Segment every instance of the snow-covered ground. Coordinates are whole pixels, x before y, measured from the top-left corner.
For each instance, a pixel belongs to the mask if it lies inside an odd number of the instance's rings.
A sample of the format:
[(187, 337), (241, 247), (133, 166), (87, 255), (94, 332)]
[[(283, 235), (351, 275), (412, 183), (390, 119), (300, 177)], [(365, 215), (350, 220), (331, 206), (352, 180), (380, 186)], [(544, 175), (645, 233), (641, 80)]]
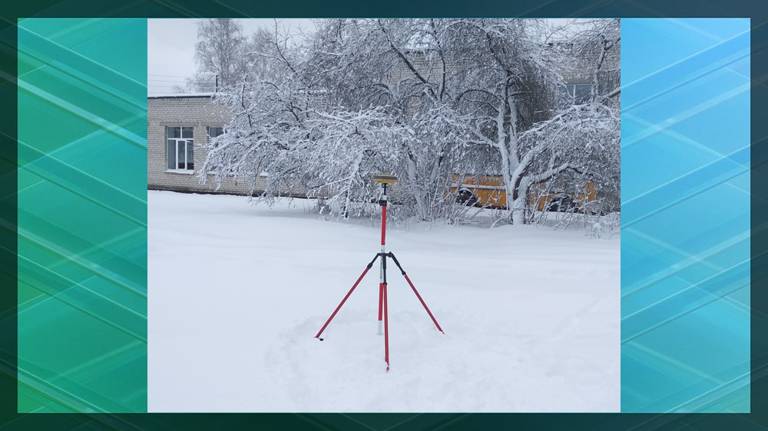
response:
[(351, 222), (328, 221), (308, 211), (311, 200), (279, 201), (275, 207), (253, 206), (245, 197), (183, 194), (149, 191), (149, 411), (273, 411), (522, 412), (545, 411), (619, 411), (620, 342), (619, 337), (619, 239), (590, 239), (584, 231), (532, 226), (481, 227), (413, 224), (391, 227), (387, 240), (445, 331), (440, 335), (397, 270), (389, 271), (391, 371), (385, 372), (382, 336), (377, 335), (378, 270), (375, 266), (326, 331), (324, 342), (312, 337), (378, 249), (379, 230), (375, 220)]

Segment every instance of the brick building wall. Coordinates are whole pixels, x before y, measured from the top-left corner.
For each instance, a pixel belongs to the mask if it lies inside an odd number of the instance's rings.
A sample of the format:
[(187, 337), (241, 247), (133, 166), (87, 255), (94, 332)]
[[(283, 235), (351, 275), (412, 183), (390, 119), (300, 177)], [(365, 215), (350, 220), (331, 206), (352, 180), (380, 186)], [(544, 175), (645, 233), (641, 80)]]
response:
[[(206, 158), (205, 146), (208, 140), (208, 127), (224, 127), (232, 117), (226, 108), (212, 102), (209, 94), (188, 95), (152, 96), (148, 98), (148, 189), (194, 192), (240, 194), (250, 194), (250, 186), (233, 178), (226, 180), (217, 190), (213, 180), (202, 184), (199, 175), (199, 170)], [(193, 170), (168, 169), (167, 160), (166, 127), (193, 127)], [(258, 185), (256, 192), (263, 190), (263, 178)]]

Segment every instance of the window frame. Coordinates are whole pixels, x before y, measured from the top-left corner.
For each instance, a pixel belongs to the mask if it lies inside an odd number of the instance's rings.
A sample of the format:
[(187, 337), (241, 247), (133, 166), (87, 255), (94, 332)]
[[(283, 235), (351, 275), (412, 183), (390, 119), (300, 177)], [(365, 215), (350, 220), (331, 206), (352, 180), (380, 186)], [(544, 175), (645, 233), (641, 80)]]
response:
[[(212, 126), (208, 125), (210, 126), (206, 126), (206, 135), (207, 143), (210, 144), (211, 140), (226, 133), (227, 133), (227, 128), (224, 126)], [(220, 134), (215, 136), (211, 136), (210, 130), (212, 129), (220, 129), (221, 133)], [(227, 177), (234, 177), (234, 175), (230, 173), (226, 174)], [(213, 173), (209, 172), (206, 174), (210, 176), (214, 175)], [(211, 168), (214, 169), (216, 168)]]
[[(185, 174), (189, 175), (194, 174), (194, 126), (165, 126), (165, 159), (164, 163), (166, 168), (166, 172), (170, 173)], [(183, 151), (184, 155), (183, 168), (179, 168), (179, 145), (183, 144)], [(173, 142), (173, 164), (174, 168), (170, 168), (168, 163), (171, 155), (169, 149), (171, 142)], [(179, 129), (178, 138), (174, 137), (170, 137), (169, 129)], [(184, 137), (184, 129), (191, 129), (192, 137)], [(190, 152), (192, 155), (191, 161), (189, 158)], [(192, 151), (189, 151), (191, 146)]]
[[(211, 139), (226, 133), (226, 131), (225, 127), (221, 126), (206, 126), (206, 136), (209, 143)], [(213, 129), (220, 129), (221, 131), (222, 132), (218, 135), (214, 136), (211, 135), (210, 130)]]
[[(590, 83), (576, 82), (578, 83), (570, 83), (566, 84), (566, 92), (568, 96), (574, 104), (579, 105), (589, 102), (592, 90), (593, 85)], [(577, 99), (576, 94), (578, 88), (585, 89), (589, 90), (587, 94), (582, 95), (582, 97)]]

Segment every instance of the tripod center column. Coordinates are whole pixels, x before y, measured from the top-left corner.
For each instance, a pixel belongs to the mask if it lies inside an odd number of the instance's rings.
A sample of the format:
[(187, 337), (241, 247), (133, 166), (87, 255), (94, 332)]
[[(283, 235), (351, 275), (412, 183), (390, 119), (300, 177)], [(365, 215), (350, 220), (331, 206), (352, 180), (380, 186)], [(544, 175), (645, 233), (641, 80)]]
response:
[(382, 328), (382, 321), (383, 313), (385, 313), (384, 307), (386, 292), (386, 249), (386, 225), (387, 205), (388, 201), (387, 194), (387, 183), (382, 183), (383, 192), (379, 204), (381, 207), (382, 214), (381, 223), (381, 249), (380, 256), (381, 260), (380, 265), (379, 303), (378, 324), (378, 334), (383, 335)]
[(379, 202), (382, 211), (381, 226), (381, 252), (383, 253), (385, 252), (386, 236), (386, 230), (387, 208), (388, 199), (387, 194), (387, 184), (382, 184), (383, 189), (383, 193), (381, 198)]

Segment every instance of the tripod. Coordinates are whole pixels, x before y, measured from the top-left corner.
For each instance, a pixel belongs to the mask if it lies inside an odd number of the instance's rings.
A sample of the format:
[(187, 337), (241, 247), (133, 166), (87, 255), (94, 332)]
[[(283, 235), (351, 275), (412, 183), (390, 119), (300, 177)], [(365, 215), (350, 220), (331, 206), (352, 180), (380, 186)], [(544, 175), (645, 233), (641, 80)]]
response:
[(394, 254), (386, 251), (387, 191), (387, 185), (396, 183), (396, 178), (388, 176), (376, 176), (373, 181), (381, 184), (383, 191), (379, 204), (381, 208), (381, 249), (366, 266), (364, 270), (314, 337), (322, 341), (321, 335), (331, 322), (374, 264), (376, 260), (380, 258), (380, 276), (379, 291), (378, 314), (379, 334), (381, 334), (382, 320), (383, 318), (384, 354), (387, 371), (389, 370), (388, 314), (387, 293), (387, 258), (392, 259), (438, 330), (444, 333), (433, 314)]

